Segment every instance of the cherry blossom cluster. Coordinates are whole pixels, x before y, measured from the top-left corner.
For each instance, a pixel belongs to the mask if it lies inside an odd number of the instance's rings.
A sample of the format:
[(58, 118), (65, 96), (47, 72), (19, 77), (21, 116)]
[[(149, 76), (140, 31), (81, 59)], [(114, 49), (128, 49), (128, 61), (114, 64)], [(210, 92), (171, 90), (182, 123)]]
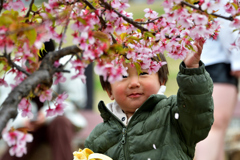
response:
[(55, 101), (54, 104), (55, 108), (51, 108), (50, 105), (46, 111), (46, 117), (50, 117), (59, 115), (63, 115), (64, 113), (64, 108), (67, 106), (63, 103), (68, 97), (68, 93), (67, 95), (64, 91), (64, 93), (58, 95), (56, 99), (56, 103)]
[(20, 131), (15, 129), (6, 127), (4, 131), (3, 129), (2, 136), (3, 140), (5, 140), (10, 148), (9, 151), (10, 155), (12, 156), (21, 157), (25, 154), (27, 153), (26, 144), (33, 141), (33, 137), (32, 135), (25, 132)]

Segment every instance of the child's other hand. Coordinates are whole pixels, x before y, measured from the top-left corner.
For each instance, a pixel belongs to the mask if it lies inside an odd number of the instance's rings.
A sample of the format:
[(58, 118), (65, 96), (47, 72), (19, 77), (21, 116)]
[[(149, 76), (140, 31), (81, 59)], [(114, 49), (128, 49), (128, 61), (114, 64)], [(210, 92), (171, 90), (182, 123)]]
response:
[(27, 127), (29, 131), (34, 131), (38, 129), (40, 127), (45, 123), (45, 116), (43, 112), (39, 111), (38, 114), (38, 116), (36, 120), (35, 121), (31, 121), (29, 120), (25, 122), (25, 126)]
[(201, 38), (201, 39), (198, 40), (194, 42), (193, 47), (195, 51), (189, 52), (184, 60), (184, 62), (187, 68), (197, 68), (199, 67), (199, 63), (202, 51), (203, 45), (205, 41), (205, 40)]

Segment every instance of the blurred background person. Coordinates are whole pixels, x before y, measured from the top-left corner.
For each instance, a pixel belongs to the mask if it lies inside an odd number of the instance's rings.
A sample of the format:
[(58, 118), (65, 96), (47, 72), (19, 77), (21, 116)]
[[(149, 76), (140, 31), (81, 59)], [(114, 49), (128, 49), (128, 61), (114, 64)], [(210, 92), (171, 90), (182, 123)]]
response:
[[(233, 49), (232, 50), (231, 45), (236, 39), (238, 34), (237, 32), (233, 33), (233, 28), (229, 28), (230, 21), (221, 19), (221, 29), (218, 36), (217, 35), (217, 40), (209, 39), (204, 43), (201, 59), (206, 65), (206, 69), (209, 73), (213, 81), (214, 85), (213, 93), (214, 107), (214, 122), (210, 132), (207, 138), (197, 144), (196, 151), (196, 160), (225, 160), (224, 145), (224, 141), (227, 129), (235, 108), (238, 97), (238, 80), (240, 76), (240, 52), (237, 48)], [(217, 14), (227, 15), (222, 7)], [(224, 2), (221, 3), (224, 4)]]
[[(72, 153), (74, 149), (73, 148), (72, 141), (76, 132), (85, 127), (87, 123), (84, 117), (80, 113), (79, 109), (83, 109), (86, 105), (87, 101), (86, 89), (86, 85), (82, 83), (80, 79), (71, 80), (71, 76), (75, 73), (74, 69), (70, 69), (71, 65), (69, 64), (63, 69), (70, 70), (70, 73), (65, 73), (66, 81), (53, 86), (53, 90), (59, 94), (65, 92), (69, 95), (65, 102), (66, 106), (64, 109), (64, 115), (51, 117), (46, 117), (46, 109), (48, 108), (48, 104), (44, 104), (39, 101), (39, 97), (32, 98), (32, 111), (36, 116), (32, 119), (24, 118), (19, 114), (14, 122), (14, 127), (18, 128), (21, 127), (27, 127), (33, 135), (33, 142), (27, 144), (27, 154), (20, 158), (14, 156), (10, 156), (7, 148), (7, 150), (2, 157), (1, 160), (29, 160), (32, 155), (43, 142), (49, 144), (51, 152), (51, 160), (72, 160), (73, 158)], [(54, 42), (51, 39), (49, 42), (45, 42), (45, 50), (41, 51), (42, 58), (39, 58), (39, 62), (47, 53), (55, 50)], [(5, 100), (11, 90), (11, 87), (0, 87), (0, 105)], [(10, 84), (12, 82), (13, 83), (14, 76), (6, 74), (5, 80)], [(69, 60), (70, 56), (66, 56), (59, 61), (63, 64)], [(49, 103), (51, 108), (55, 108), (53, 104)], [(46, 157), (46, 155), (42, 155), (42, 158)]]

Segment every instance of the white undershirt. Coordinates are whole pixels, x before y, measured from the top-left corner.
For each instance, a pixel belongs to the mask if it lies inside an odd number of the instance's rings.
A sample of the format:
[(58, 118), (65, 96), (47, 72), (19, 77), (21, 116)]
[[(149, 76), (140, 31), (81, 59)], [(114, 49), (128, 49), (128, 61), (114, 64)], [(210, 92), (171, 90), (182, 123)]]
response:
[[(116, 101), (109, 103), (106, 105), (109, 110), (118, 118), (119, 118), (120, 122), (121, 120), (123, 124), (125, 124), (126, 127), (129, 122), (131, 118), (130, 116), (128, 120), (126, 115), (117, 103)], [(161, 85), (161, 86), (157, 94), (164, 95), (165, 90), (166, 92), (166, 87), (165, 85)], [(135, 113), (137, 110), (136, 108), (136, 110)]]

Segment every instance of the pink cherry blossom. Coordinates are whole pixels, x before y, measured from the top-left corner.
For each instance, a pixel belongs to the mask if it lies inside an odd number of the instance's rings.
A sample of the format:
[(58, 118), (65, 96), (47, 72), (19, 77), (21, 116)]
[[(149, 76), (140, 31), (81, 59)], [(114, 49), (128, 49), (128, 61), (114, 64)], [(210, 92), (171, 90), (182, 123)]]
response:
[(118, 16), (113, 10), (106, 10), (105, 12), (105, 16), (106, 20), (111, 21), (109, 22), (115, 21)]
[(54, 62), (54, 67), (58, 68), (61, 64), (59, 61), (60, 60)]
[(98, 17), (95, 13), (92, 13), (90, 14), (86, 17), (88, 26), (90, 26), (91, 29), (94, 29), (94, 25), (98, 24), (100, 21)]
[(189, 28), (193, 26), (194, 25), (192, 19), (189, 18), (191, 17), (185, 17), (187, 16), (183, 17), (185, 16), (180, 16), (178, 22), (183, 28)]
[(112, 23), (108, 22), (106, 25), (106, 27), (104, 31), (104, 32), (109, 33), (113, 33), (114, 31), (114, 29)]
[(6, 141), (10, 148), (9, 152), (11, 156), (16, 155), (18, 157), (22, 157), (24, 153), (25, 155), (27, 152), (26, 147), (26, 143), (28, 142), (32, 142), (33, 138), (34, 137), (30, 134), (24, 133), (17, 130), (10, 129), (5, 128), (3, 131), (2, 136), (4, 141)]
[(82, 36), (81, 37), (80, 35), (78, 44), (80, 44), (80, 48), (83, 50), (85, 50), (88, 46), (87, 42), (87, 38), (86, 38)]
[(16, 140), (19, 135), (17, 134), (23, 134), (20, 132), (15, 131), (11, 131), (9, 132), (7, 131), (3, 133), (2, 136), (5, 141), (6, 141), (9, 146), (15, 145), (16, 144)]
[(27, 142), (32, 142), (33, 140), (33, 136), (30, 134), (23, 134), (23, 136), (19, 137), (19, 144), (24, 145), (26, 145)]
[(190, 31), (188, 30), (183, 30), (180, 34), (181, 39), (182, 38), (186, 36), (189, 36)]
[(173, 7), (173, 1), (171, 0), (164, 0), (162, 4), (160, 5), (162, 5), (165, 12), (165, 13), (169, 13), (170, 12), (172, 7)]
[(146, 27), (149, 31), (154, 30), (155, 26), (154, 23), (148, 23), (146, 26)]
[(155, 73), (159, 70), (161, 66), (159, 62), (158, 64), (156, 61), (151, 61), (151, 63), (149, 67), (148, 72), (150, 74)]
[(224, 8), (226, 12), (232, 14), (230, 15), (234, 15), (238, 12), (237, 11), (233, 5), (229, 2), (225, 5), (224, 4)]
[(15, 145), (9, 149), (9, 154), (12, 156), (16, 155), (16, 157), (21, 157), (25, 154), (27, 153), (26, 147), (19, 145)]
[(217, 6), (213, 3), (213, 2), (209, 0), (205, 0), (203, 4), (202, 3), (201, 7), (203, 10), (207, 10), (207, 11), (210, 15)]
[(147, 4), (153, 4), (155, 0), (147, 0)]
[(50, 106), (46, 111), (46, 117), (50, 117), (55, 116), (55, 110), (50, 108)]
[(22, 98), (22, 99), (18, 105), (18, 109), (23, 110), (27, 108), (28, 108), (28, 107), (30, 104), (29, 100), (25, 98)]
[[(24, 4), (21, 0), (17, 0), (16, 2), (11, 1), (10, 0), (9, 5), (11, 8), (12, 9), (16, 11), (21, 10), (23, 7), (24, 9)], [(7, 9), (10, 10), (10, 8)]]
[(26, 13), (24, 12), (28, 9), (25, 7), (24, 6), (21, 10), (21, 12)]
[(234, 18), (234, 20), (230, 23), (230, 27), (239, 28), (240, 28), (240, 19), (236, 18)]
[(138, 57), (138, 59), (140, 62), (139, 63), (141, 67), (141, 69), (148, 69), (150, 67), (151, 63), (151, 59), (146, 57), (146, 55), (142, 55)]
[(197, 13), (193, 13), (192, 16), (195, 24), (198, 25), (206, 25), (208, 22), (208, 18), (204, 15), (202, 15)]
[(56, 72), (54, 75), (56, 78), (54, 82), (54, 86), (55, 85), (59, 83), (64, 83), (66, 81), (66, 77), (63, 76), (63, 73), (59, 72)]
[(121, 14), (126, 16), (128, 18), (133, 19), (133, 13), (129, 13), (123, 10), (119, 12), (121, 13)]
[(146, 12), (145, 17), (147, 18), (151, 18), (152, 19), (157, 18), (158, 14), (157, 12), (152, 10), (148, 8), (147, 8), (145, 9), (144, 10), (145, 14)]
[(4, 37), (6, 38), (0, 39), (0, 52), (3, 52), (1, 53), (5, 52), (5, 46), (6, 48), (6, 52), (9, 53), (13, 51), (14, 47), (14, 43), (11, 39)]
[(50, 101), (52, 98), (52, 90), (50, 89), (43, 91), (41, 95), (40, 94), (39, 99), (41, 102), (45, 102), (46, 100)]
[(59, 103), (63, 103), (64, 101), (64, 100), (68, 98), (68, 94), (64, 92), (63, 93), (58, 95), (56, 102)]
[(77, 21), (75, 22), (71, 25), (71, 29), (75, 31), (82, 30), (84, 30), (85, 27), (81, 22)]
[(113, 67), (110, 69), (110, 73), (108, 79), (108, 81), (111, 83), (115, 83), (113, 82), (118, 81), (122, 80), (122, 75), (127, 75), (126, 69), (121, 65), (116, 65), (118, 66)]
[(111, 4), (112, 7), (116, 9), (118, 9), (121, 5), (119, 1), (117, 0), (113, 0)]
[(17, 74), (15, 78), (14, 79), (16, 82), (16, 84), (20, 84), (26, 77), (26, 75), (19, 71), (18, 73), (17, 71)]
[(0, 86), (3, 86), (8, 87), (8, 83), (3, 79), (5, 78), (0, 78)]
[(58, 43), (60, 43), (61, 39), (63, 42), (66, 42), (66, 35), (64, 35), (61, 33), (59, 34), (57, 33), (53, 35), (53, 39)]
[(88, 33), (88, 40), (89, 44), (94, 44), (95, 43), (95, 39), (93, 35), (93, 33), (94, 32), (90, 31)]
[(57, 104), (55, 110), (54, 108), (55, 115), (63, 115), (65, 106), (66, 105), (62, 103), (58, 103), (60, 104)]
[(117, 26), (116, 26), (115, 30), (118, 35), (120, 35), (120, 34), (125, 32), (126, 31), (126, 27), (122, 24), (121, 24)]
[(100, 61), (95, 67), (94, 69), (96, 73), (103, 76), (104, 81), (110, 81), (108, 82), (112, 83), (116, 81), (118, 81), (122, 79), (122, 75), (127, 75), (126, 69), (122, 64), (114, 65), (114, 62), (105, 64), (102, 64)]
[(129, 51), (127, 54), (127, 58), (130, 59), (134, 60), (132, 61), (137, 61), (138, 53), (134, 51)]
[(122, 1), (123, 2), (120, 2), (119, 10), (121, 11), (126, 9), (130, 7), (130, 5), (129, 4)]
[(31, 111), (31, 109), (30, 104), (28, 107), (22, 110), (22, 114), (21, 115), (22, 117), (26, 117), (30, 119), (32, 119), (34, 115), (33, 114)]
[(119, 18), (117, 18), (114, 24), (116, 26), (123, 24), (121, 23), (126, 23), (124, 19), (121, 17)]

